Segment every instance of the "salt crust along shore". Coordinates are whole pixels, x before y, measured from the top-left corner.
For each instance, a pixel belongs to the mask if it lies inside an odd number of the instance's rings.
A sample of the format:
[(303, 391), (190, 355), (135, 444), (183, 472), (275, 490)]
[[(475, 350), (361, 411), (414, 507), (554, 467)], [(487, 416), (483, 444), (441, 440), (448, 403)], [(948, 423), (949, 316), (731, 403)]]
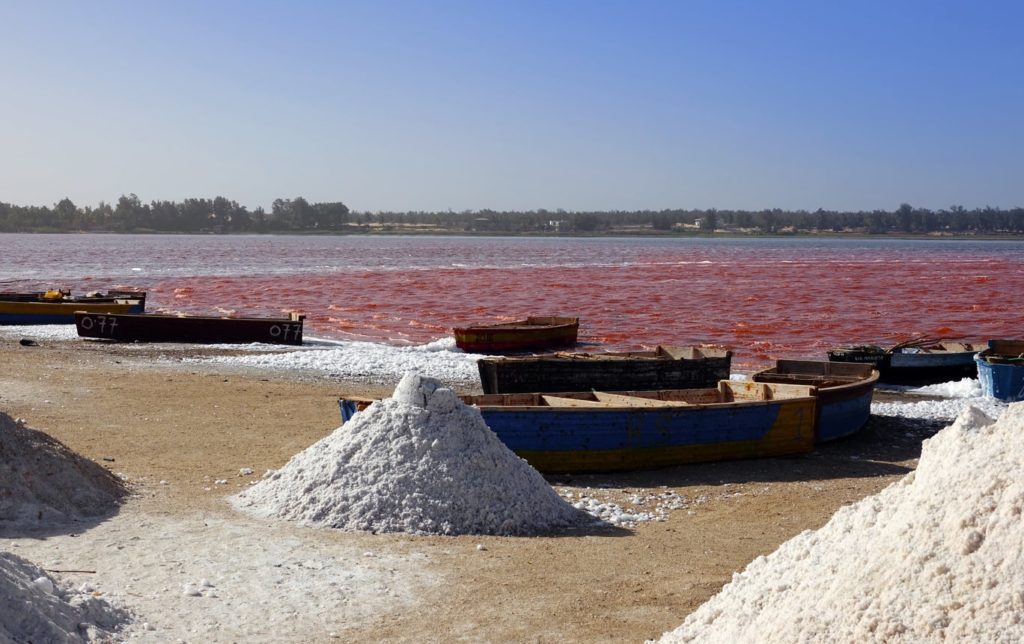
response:
[(996, 422), (972, 406), (962, 412), (954, 424), (925, 441), (917, 469), (878, 494), (839, 510), (823, 528), (798, 535), (769, 555), (755, 559), (721, 591), (660, 640), (664, 644), (687, 642), (799, 642), (822, 641), (865, 642), (1016, 642), (1024, 640), (1024, 446), (1024, 403), (1012, 404)]
[(453, 391), (435, 380), (407, 373), (396, 388), (392, 398), (376, 402), (325, 438), (293, 457), (288, 463), (233, 499), (235, 506), (256, 515), (288, 519), (311, 525), (345, 530), (453, 535), (468, 534), (532, 535), (584, 523), (585, 514), (564, 501), (538, 472), (504, 445), (485, 423), (478, 409), (461, 402)]
[[(439, 380), (450, 386), (477, 387), (479, 378), (476, 362), (482, 355), (463, 352), (455, 347), (454, 338), (444, 338), (420, 345), (396, 346), (372, 342), (327, 340), (306, 337), (307, 344), (297, 349), (261, 344), (239, 345), (222, 345), (235, 350), (246, 349), (242, 355), (217, 355), (188, 359), (191, 363), (239, 367), (281, 372), (301, 372), (321, 374), (335, 379), (395, 386), (404, 373), (411, 372)], [(878, 415), (946, 421), (952, 421), (967, 404), (973, 405), (995, 417), (1005, 408), (1005, 403), (983, 397), (977, 379), (964, 380), (918, 388), (900, 387), (898, 391), (912, 395), (919, 394), (942, 398), (907, 402), (874, 402), (871, 413)], [(0, 335), (8, 337), (27, 337), (56, 341), (79, 341), (75, 328), (67, 325), (0, 326)], [(121, 348), (147, 345), (120, 344)], [(746, 378), (738, 373), (735, 378)]]

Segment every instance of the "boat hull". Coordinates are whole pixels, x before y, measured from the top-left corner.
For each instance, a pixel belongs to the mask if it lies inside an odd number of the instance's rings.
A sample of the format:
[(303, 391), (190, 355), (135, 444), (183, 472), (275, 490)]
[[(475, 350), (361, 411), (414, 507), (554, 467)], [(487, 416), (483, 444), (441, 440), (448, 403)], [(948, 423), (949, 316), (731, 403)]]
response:
[(815, 386), (817, 390), (817, 404), (815, 422), (815, 443), (822, 443), (845, 437), (860, 431), (869, 420), (874, 387), (879, 378), (879, 373), (869, 364), (859, 364), (836, 362), (789, 360), (779, 360), (775, 367), (757, 373), (751, 378), (756, 382), (802, 384)]
[(80, 337), (120, 341), (203, 343), (262, 343), (296, 345), (302, 344), (303, 317), (298, 315), (287, 318), (227, 318), (196, 316), (150, 315), (110, 315), (77, 313), (75, 317), (76, 328)]
[(1024, 341), (992, 340), (990, 344), (990, 348), (982, 351), (975, 357), (978, 373), (978, 378), (984, 395), (1006, 402), (1024, 401), (1024, 357)]
[(82, 311), (92, 314), (136, 314), (143, 313), (145, 305), (144, 300), (114, 300), (107, 302), (51, 302), (13, 301), (0, 301), (0, 324), (13, 325), (66, 324), (75, 324), (75, 312)]
[(505, 353), (542, 350), (575, 346), (578, 338), (578, 318), (557, 318), (531, 317), (526, 320), (508, 324), (473, 326), (453, 329), (457, 347), (467, 352), (480, 353)]
[[(792, 456), (813, 450), (815, 403), (812, 387), (722, 382), (719, 389), (682, 390), (653, 392), (622, 392), (612, 395), (647, 398), (656, 401), (666, 398), (690, 399), (693, 403), (630, 407), (613, 406), (547, 407), (533, 404), (541, 394), (505, 394), (462, 397), (466, 403), (476, 405), (484, 421), (509, 448), (543, 473), (576, 473), (647, 469), (722, 460)], [(794, 388), (787, 398), (760, 400), (747, 399), (724, 402), (716, 394), (723, 390), (752, 391), (759, 387), (773, 388), (770, 398), (783, 388)], [(360, 405), (358, 400), (340, 399), (343, 420), (349, 418)], [(585, 398), (588, 393), (557, 394)]]
[(659, 347), (657, 351), (596, 354), (554, 354), (542, 356), (517, 358), (487, 358), (477, 361), (482, 389), (485, 394), (563, 391), (612, 390), (648, 390), (698, 388), (714, 387), (719, 380), (730, 378), (731, 355), (729, 351), (688, 347), (669, 348)]
[(885, 383), (920, 386), (977, 377), (977, 370), (973, 355), (979, 350), (971, 344), (947, 344), (952, 350), (927, 350), (886, 352), (880, 348), (878, 352), (842, 350), (828, 351), (830, 361), (870, 364), (880, 373), (879, 382)]

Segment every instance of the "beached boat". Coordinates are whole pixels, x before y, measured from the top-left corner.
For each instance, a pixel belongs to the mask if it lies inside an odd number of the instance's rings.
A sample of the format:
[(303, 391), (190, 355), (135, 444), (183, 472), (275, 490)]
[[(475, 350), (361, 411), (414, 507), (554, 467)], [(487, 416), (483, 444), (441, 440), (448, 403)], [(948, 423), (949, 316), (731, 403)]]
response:
[(984, 348), (977, 344), (926, 339), (922, 338), (902, 343), (888, 349), (871, 345), (840, 348), (828, 351), (829, 361), (866, 363), (871, 365), (880, 372), (879, 382), (892, 384), (925, 385), (976, 377), (977, 371), (973, 355)]
[(984, 394), (1006, 402), (1024, 401), (1024, 340), (990, 340), (988, 348), (984, 349), (975, 356), (979, 380)]
[(524, 320), (506, 323), (485, 325), (475, 325), (453, 329), (457, 347), (467, 352), (488, 353), (500, 353), (541, 350), (572, 346), (577, 342), (579, 322), (578, 317), (529, 317)]
[(775, 367), (755, 373), (751, 379), (756, 382), (809, 385), (817, 389), (817, 401), (815, 424), (815, 442), (824, 442), (837, 439), (857, 432), (865, 425), (869, 417), (874, 386), (880, 373), (869, 364), (798, 360), (778, 360)]
[(302, 344), (303, 316), (295, 313), (286, 318), (221, 317), (157, 314), (120, 315), (75, 313), (75, 323), (80, 337), (122, 341), (201, 343), (265, 343), (295, 345)]
[[(464, 402), (477, 406), (489, 428), (511, 449), (543, 473), (568, 473), (644, 469), (721, 460), (786, 456), (807, 453), (814, 448), (815, 387), (747, 382), (719, 381), (717, 388), (654, 391), (498, 394), (461, 397)], [(343, 422), (371, 402), (360, 398), (343, 398), (339, 400)]]
[(715, 387), (719, 380), (730, 378), (731, 351), (717, 347), (682, 347), (658, 346), (655, 350), (646, 351), (591, 353), (556, 353), (533, 356), (488, 358), (481, 359), (477, 362), (483, 393), (488, 394), (564, 391), (609, 390), (647, 390)]
[(129, 291), (111, 291), (104, 293), (92, 293), (81, 296), (72, 296), (69, 291), (59, 290), (51, 290), (43, 292), (22, 293), (0, 292), (0, 324), (19, 325), (46, 324), (74, 324), (74, 312), (79, 311), (114, 314), (141, 313), (145, 310), (146, 292)]

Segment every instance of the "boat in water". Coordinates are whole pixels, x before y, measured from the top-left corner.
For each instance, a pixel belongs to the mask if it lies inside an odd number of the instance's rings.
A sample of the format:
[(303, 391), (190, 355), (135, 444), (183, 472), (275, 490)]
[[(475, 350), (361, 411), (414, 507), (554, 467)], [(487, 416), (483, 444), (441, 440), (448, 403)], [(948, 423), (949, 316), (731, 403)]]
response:
[(11, 325), (68, 324), (75, 323), (74, 313), (78, 311), (101, 314), (115, 314), (144, 313), (147, 293), (140, 291), (113, 290), (104, 293), (95, 292), (80, 296), (74, 296), (68, 291), (59, 288), (41, 292), (8, 292), (0, 293), (0, 324)]
[(574, 346), (577, 342), (579, 322), (579, 317), (529, 317), (524, 320), (505, 323), (467, 326), (453, 328), (457, 347), (467, 352), (482, 353), (506, 353), (532, 351)]
[[(811, 452), (814, 442), (815, 388), (810, 386), (732, 381), (723, 380), (714, 388), (649, 391), (498, 394), (462, 396), (463, 402), (477, 407), (487, 425), (509, 448), (543, 473), (572, 473), (646, 469), (722, 460), (790, 456)], [(373, 401), (364, 398), (342, 397), (339, 401), (343, 423)]]
[(482, 389), (484, 394), (601, 390), (646, 390), (700, 388), (713, 387), (721, 380), (730, 378), (731, 351), (718, 347), (676, 347), (659, 345), (655, 350), (643, 351), (595, 353), (578, 353), (562, 352), (531, 356), (482, 358), (477, 362)]
[(886, 349), (880, 346), (866, 345), (840, 348), (828, 351), (828, 357), (830, 361), (870, 364), (880, 372), (879, 382), (920, 386), (976, 377), (978, 373), (973, 355), (985, 348), (979, 344), (949, 341), (939, 339), (917, 338)]
[(1024, 340), (990, 340), (988, 348), (984, 349), (975, 356), (980, 384), (984, 395), (1006, 402), (1024, 401)]
[(98, 314), (79, 312), (74, 315), (79, 337), (130, 342), (216, 343), (233, 344), (258, 342), (262, 343), (296, 345), (302, 344), (304, 316), (293, 312), (286, 318), (224, 317), (160, 314)]
[(862, 429), (869, 419), (874, 387), (879, 378), (879, 373), (871, 364), (800, 360), (778, 360), (774, 367), (757, 372), (751, 378), (755, 382), (808, 385), (816, 388), (817, 404), (815, 422), (815, 442), (825, 442), (848, 436)]

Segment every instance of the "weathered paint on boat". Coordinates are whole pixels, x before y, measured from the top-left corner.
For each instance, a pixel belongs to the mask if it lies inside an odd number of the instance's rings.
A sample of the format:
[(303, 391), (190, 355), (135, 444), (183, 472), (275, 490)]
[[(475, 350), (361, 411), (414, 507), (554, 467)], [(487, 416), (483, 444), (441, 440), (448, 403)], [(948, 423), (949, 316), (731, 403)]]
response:
[(758, 372), (751, 378), (756, 382), (783, 383), (809, 385), (816, 387), (817, 403), (815, 425), (815, 442), (826, 442), (847, 436), (857, 432), (866, 424), (869, 418), (874, 387), (879, 377), (879, 372), (869, 364), (797, 360), (778, 360), (775, 367)]
[(508, 323), (462, 327), (453, 329), (457, 347), (467, 352), (488, 353), (498, 353), (540, 350), (572, 346), (576, 344), (578, 336), (579, 319), (575, 317), (530, 317), (524, 320)]
[(555, 353), (536, 356), (485, 358), (477, 361), (482, 389), (485, 394), (561, 391), (612, 390), (652, 390), (714, 387), (719, 380), (730, 378), (731, 351), (716, 347), (677, 347), (659, 346), (655, 350), (612, 353)]
[(75, 322), (80, 337), (122, 341), (201, 343), (250, 343), (255, 342), (294, 345), (302, 344), (303, 316), (292, 312), (289, 318), (238, 318), (203, 316), (184, 316), (153, 314), (131, 315), (113, 315), (76, 313)]
[(20, 299), (0, 300), (0, 324), (34, 325), (41, 324), (72, 324), (75, 320), (74, 315), (76, 311), (84, 311), (90, 313), (115, 314), (142, 313), (145, 307), (145, 294), (140, 297), (53, 298), (49, 299), (40, 298), (34, 299), (27, 298)]
[[(570, 473), (646, 469), (709, 461), (786, 456), (807, 453), (814, 448), (815, 389), (807, 386), (721, 381), (717, 388), (655, 391), (502, 394), (464, 396), (462, 401), (477, 406), (485, 422), (508, 447), (543, 473)], [(343, 398), (339, 400), (343, 421), (366, 404), (366, 400)]]
[(1008, 402), (1024, 401), (1024, 340), (990, 340), (988, 348), (980, 352), (975, 356), (978, 372), (978, 377), (984, 395)]
[(895, 384), (920, 385), (935, 384), (949, 381), (975, 377), (978, 373), (973, 357), (981, 348), (976, 343), (942, 342), (930, 346), (897, 348), (893, 350), (867, 346), (832, 350), (828, 352), (829, 361), (866, 363), (874, 366), (880, 373), (879, 382)]

